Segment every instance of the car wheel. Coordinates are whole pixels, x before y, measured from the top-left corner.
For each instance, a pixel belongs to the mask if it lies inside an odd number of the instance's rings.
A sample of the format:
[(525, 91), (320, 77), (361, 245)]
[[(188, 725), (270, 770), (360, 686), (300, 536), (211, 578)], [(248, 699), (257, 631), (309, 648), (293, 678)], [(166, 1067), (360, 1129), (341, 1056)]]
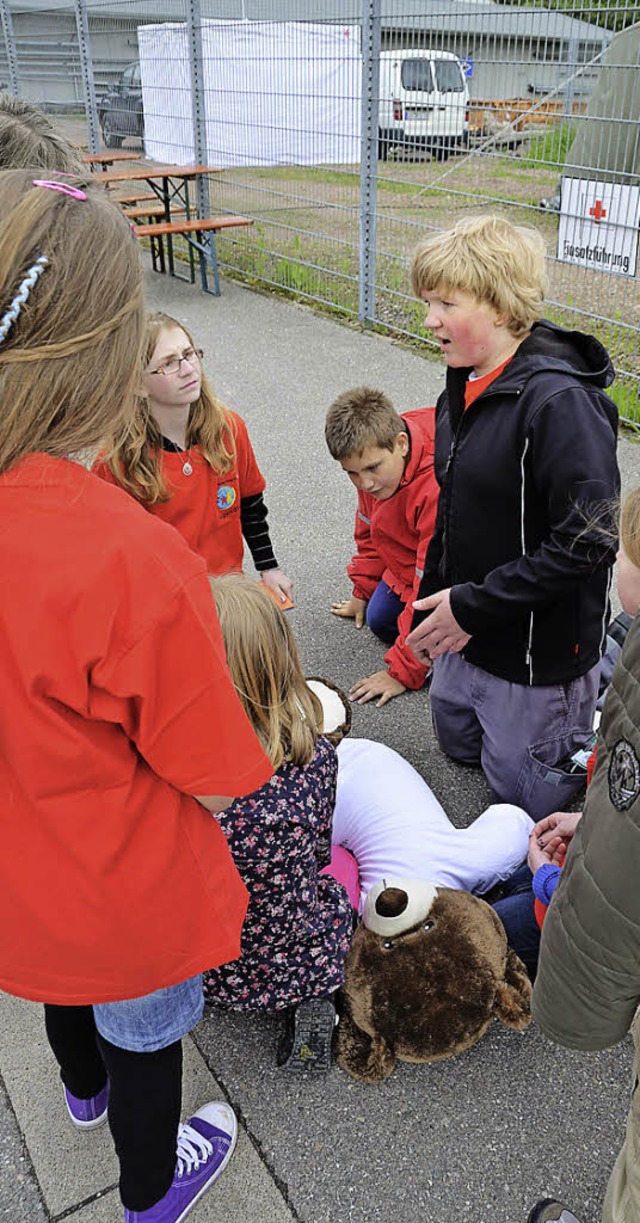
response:
[(113, 122), (111, 116), (107, 114), (102, 118), (102, 133), (105, 146), (110, 149), (115, 149), (120, 147), (123, 143), (124, 137), (116, 133), (113, 129)]

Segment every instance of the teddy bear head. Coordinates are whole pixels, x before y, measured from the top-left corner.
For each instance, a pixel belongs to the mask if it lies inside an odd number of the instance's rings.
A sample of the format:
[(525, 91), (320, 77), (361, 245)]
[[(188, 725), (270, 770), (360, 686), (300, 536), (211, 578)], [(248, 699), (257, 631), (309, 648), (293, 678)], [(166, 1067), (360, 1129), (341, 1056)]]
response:
[(530, 982), (523, 965), (507, 945), (504, 929), (490, 905), (471, 894), (418, 881), (387, 880), (369, 891), (361, 924), (356, 931), (346, 960), (340, 1024), (336, 1036), (336, 1060), (353, 1076), (367, 1082), (381, 1082), (392, 1070), (396, 1059), (412, 1062), (434, 1062), (461, 1052), (479, 1041), (494, 1017), (520, 1031), (530, 1023)]

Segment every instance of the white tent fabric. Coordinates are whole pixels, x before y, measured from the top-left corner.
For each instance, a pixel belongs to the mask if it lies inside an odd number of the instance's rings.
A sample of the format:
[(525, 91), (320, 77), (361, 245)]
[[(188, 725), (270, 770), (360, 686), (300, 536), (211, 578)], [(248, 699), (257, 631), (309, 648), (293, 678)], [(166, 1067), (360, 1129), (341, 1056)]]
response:
[[(208, 161), (222, 168), (237, 166), (356, 164), (360, 158), (361, 92), (360, 34), (357, 26), (334, 26), (300, 22), (204, 21), (202, 28)], [(186, 24), (164, 23), (138, 28), (145, 131), (145, 152), (151, 159), (172, 164), (192, 163), (195, 155), (192, 128), (192, 99)]]

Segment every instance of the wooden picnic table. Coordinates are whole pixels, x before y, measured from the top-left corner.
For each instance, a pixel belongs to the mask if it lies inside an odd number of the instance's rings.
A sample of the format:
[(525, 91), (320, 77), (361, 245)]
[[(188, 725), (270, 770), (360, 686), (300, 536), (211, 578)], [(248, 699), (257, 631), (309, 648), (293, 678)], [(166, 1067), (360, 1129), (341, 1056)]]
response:
[[(195, 278), (194, 253), (198, 254), (203, 287), (207, 292), (206, 263), (210, 262), (214, 275), (216, 296), (220, 293), (215, 244), (215, 230), (236, 225), (248, 225), (252, 223), (248, 218), (221, 217), (215, 218), (194, 215), (193, 204), (189, 197), (189, 182), (221, 172), (219, 167), (196, 163), (182, 166), (150, 166), (138, 165), (128, 169), (122, 168), (95, 172), (94, 180), (108, 188), (117, 183), (145, 181), (164, 207), (164, 220), (162, 224), (135, 227), (140, 236), (161, 241), (166, 236), (169, 275), (176, 276), (172, 240), (174, 235), (181, 234), (188, 240), (191, 280)], [(185, 221), (178, 223), (171, 219), (177, 209), (185, 213)], [(164, 270), (164, 254), (159, 246), (158, 257), (160, 270)]]
[(89, 165), (92, 171), (96, 171), (96, 167), (101, 166), (103, 171), (107, 171), (114, 162), (133, 161), (140, 160), (141, 154), (138, 152), (133, 152), (120, 150), (110, 152), (90, 153), (86, 152), (81, 154), (81, 161), (85, 164)]
[[(94, 179), (108, 188), (115, 183), (145, 181), (164, 206), (165, 221), (170, 224), (172, 204), (184, 208), (188, 221), (192, 218), (192, 207), (188, 188), (189, 182), (213, 173), (221, 173), (220, 168), (203, 164), (192, 164), (180, 166), (151, 166), (137, 165), (129, 169), (122, 168), (94, 172)], [(168, 242), (169, 272), (174, 276), (173, 251)]]

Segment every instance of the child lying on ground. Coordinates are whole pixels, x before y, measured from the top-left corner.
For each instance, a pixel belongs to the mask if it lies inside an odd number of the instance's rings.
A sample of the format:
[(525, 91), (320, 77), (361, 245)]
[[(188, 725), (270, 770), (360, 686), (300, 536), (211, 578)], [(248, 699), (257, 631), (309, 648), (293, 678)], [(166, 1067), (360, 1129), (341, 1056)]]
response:
[(361, 862), (363, 884), (368, 888), (387, 873), (411, 875), (451, 886), (483, 891), (509, 874), (525, 858), (531, 820), (516, 808), (493, 808), (469, 830), (455, 830), (427, 786), (409, 764), (382, 744), (345, 740), (337, 751), (322, 734), (322, 706), (305, 682), (287, 617), (255, 582), (236, 574), (211, 580), (234, 686), (276, 773), (265, 786), (216, 815), (250, 896), (239, 959), (205, 973), (205, 995), (211, 1003), (242, 1010), (288, 1010), (288, 1026), (279, 1061), (294, 1069), (327, 1069), (335, 1015), (332, 996), (343, 980), (343, 967), (352, 932), (352, 905), (358, 901), (336, 880), (346, 878), (331, 858), (332, 822), (338, 789), (335, 834)]

